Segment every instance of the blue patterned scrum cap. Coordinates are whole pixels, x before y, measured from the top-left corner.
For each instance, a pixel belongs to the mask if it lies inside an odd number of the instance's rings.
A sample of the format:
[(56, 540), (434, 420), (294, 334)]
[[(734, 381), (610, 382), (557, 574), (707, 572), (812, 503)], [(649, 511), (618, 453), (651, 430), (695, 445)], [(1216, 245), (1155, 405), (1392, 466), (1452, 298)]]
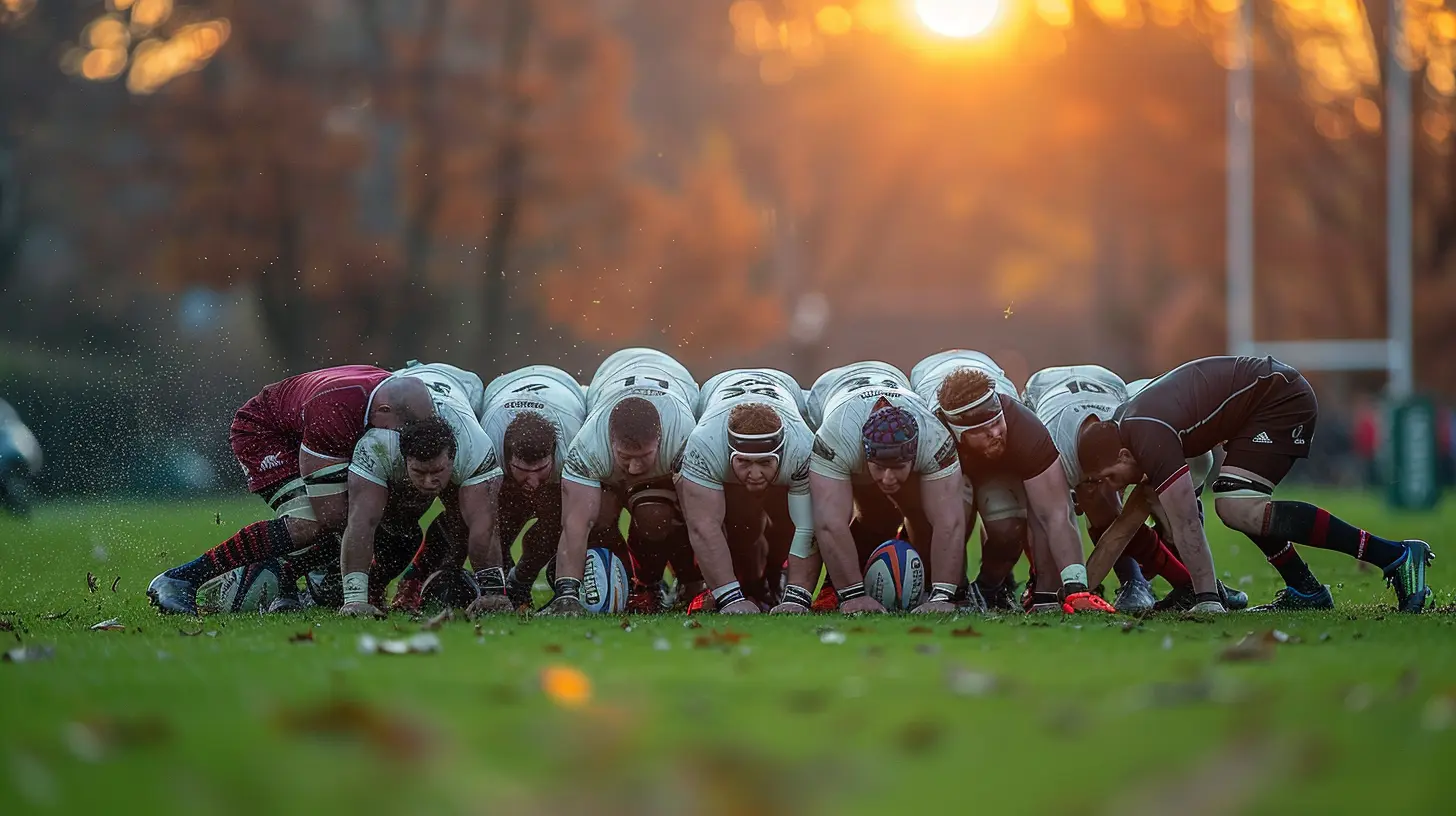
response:
[(872, 412), (862, 427), (862, 437), (867, 460), (881, 465), (899, 465), (915, 460), (919, 431), (917, 419), (906, 409), (891, 405), (883, 405)]

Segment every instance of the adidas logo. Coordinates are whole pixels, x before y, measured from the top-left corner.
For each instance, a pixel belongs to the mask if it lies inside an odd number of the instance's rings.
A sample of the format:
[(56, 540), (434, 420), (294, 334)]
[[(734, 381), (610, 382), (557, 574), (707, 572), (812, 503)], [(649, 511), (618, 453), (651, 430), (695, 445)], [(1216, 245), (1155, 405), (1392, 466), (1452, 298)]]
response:
[(1256, 443), (1272, 444), (1273, 441), (1267, 432), (1261, 431), (1251, 440)]

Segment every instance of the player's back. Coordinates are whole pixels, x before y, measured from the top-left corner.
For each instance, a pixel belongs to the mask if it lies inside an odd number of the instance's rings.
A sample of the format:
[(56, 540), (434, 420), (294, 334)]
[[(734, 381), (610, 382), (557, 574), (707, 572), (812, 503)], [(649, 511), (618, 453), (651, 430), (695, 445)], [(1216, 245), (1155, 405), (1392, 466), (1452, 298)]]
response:
[(311, 415), (317, 418), (340, 417), (358, 417), (358, 433), (362, 433), (366, 424), (370, 398), (377, 386), (390, 376), (387, 371), (369, 365), (347, 365), (322, 369), (292, 376), (264, 387), (257, 400), (267, 407), (270, 422), (279, 429), (302, 436), (305, 425)]
[(406, 367), (395, 372), (398, 376), (406, 376), (423, 381), (436, 397), (455, 400), (468, 407), (478, 420), (483, 416), (485, 407), (484, 388), (481, 378), (474, 373), (446, 363), (422, 363), (410, 360)]
[(672, 357), (658, 350), (641, 347), (624, 349), (612, 354), (598, 367), (587, 389), (586, 404), (589, 413), (594, 412), (604, 405), (614, 404), (631, 392), (645, 386), (667, 391), (683, 401), (691, 412), (698, 403), (698, 386), (689, 371)]
[(736, 369), (723, 372), (709, 379), (701, 389), (696, 410), (699, 417), (706, 417), (709, 413), (726, 405), (730, 407), (739, 403), (760, 401), (777, 408), (787, 408), (802, 417), (804, 413), (804, 392), (797, 382), (784, 371), (766, 369)]
[(910, 389), (909, 379), (897, 367), (881, 361), (863, 361), (831, 369), (817, 378), (810, 391), (806, 401), (806, 417), (811, 428), (818, 429), (822, 424), (829, 402), (837, 395), (846, 391), (873, 387)]
[(1033, 374), (1028, 380), (1023, 397), (1023, 402), (1041, 417), (1044, 409), (1052, 412), (1062, 404), (1079, 400), (1100, 399), (1112, 402), (1114, 407), (1125, 401), (1129, 396), (1127, 386), (1119, 376), (1104, 367), (1095, 365), (1072, 365), (1046, 368)]
[(511, 422), (522, 413), (535, 412), (551, 422), (556, 430), (555, 472), (559, 475), (564, 464), (568, 447), (581, 428), (586, 415), (585, 400), (578, 383), (566, 372), (552, 366), (534, 365), (497, 377), (485, 389), (486, 406), (482, 424), (503, 466), (509, 463), (505, 460), (504, 447), (505, 433)]
[(997, 391), (1020, 401), (1020, 395), (1015, 386), (998, 364), (988, 356), (980, 352), (962, 349), (951, 349), (929, 356), (915, 365), (909, 379), (912, 388), (928, 406), (934, 409), (938, 406), (938, 392), (941, 384), (950, 373), (961, 368), (969, 368), (985, 372), (992, 380)]

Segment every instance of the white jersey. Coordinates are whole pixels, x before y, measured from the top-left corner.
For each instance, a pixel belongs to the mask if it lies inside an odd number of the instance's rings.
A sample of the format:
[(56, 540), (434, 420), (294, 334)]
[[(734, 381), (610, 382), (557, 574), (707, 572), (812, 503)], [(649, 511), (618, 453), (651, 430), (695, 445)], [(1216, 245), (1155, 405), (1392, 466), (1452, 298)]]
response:
[(1020, 395), (1002, 368), (986, 355), (975, 351), (955, 349), (937, 353), (917, 363), (911, 371), (910, 379), (911, 389), (933, 410), (939, 409), (938, 394), (941, 384), (948, 375), (959, 368), (969, 368), (982, 371), (992, 378), (996, 391), (1020, 401)]
[[(916, 455), (912, 471), (926, 481), (960, 475), (960, 470), (956, 446), (948, 430), (917, 395), (906, 386), (903, 374), (883, 363), (866, 363), (847, 366), (824, 375), (812, 390), (823, 398), (823, 415), (815, 439), (810, 468), (812, 472), (838, 480), (869, 481), (862, 431), (863, 425), (881, 401), (907, 410), (917, 421), (919, 436)], [(832, 382), (823, 383), (831, 375), (835, 375)]]
[(557, 440), (554, 456), (554, 473), (558, 478), (563, 470), (569, 445), (579, 432), (586, 416), (586, 402), (580, 386), (569, 374), (556, 367), (538, 365), (527, 367), (498, 377), (485, 388), (485, 410), (482, 425), (494, 448), (497, 457), (503, 467), (508, 464), (504, 447), (505, 434), (510, 423), (522, 413), (533, 412), (542, 416), (554, 426)]
[(1058, 451), (1069, 485), (1075, 486), (1084, 480), (1077, 454), (1077, 442), (1081, 426), (1089, 420), (1108, 420), (1128, 397), (1127, 389), (1121, 378), (1106, 368), (1093, 365), (1080, 365), (1047, 368), (1034, 374), (1027, 382), (1025, 401), (1048, 430)]
[(405, 376), (421, 380), (430, 388), (436, 398), (450, 397), (467, 406), (478, 421), (483, 417), (485, 404), (483, 383), (478, 375), (455, 366), (443, 363), (421, 363), (412, 360), (406, 367), (392, 373), (396, 377)]
[[(434, 402), (436, 413), (449, 424), (455, 435), (457, 449), (449, 485), (453, 487), (471, 486), (502, 477), (503, 473), (492, 445), (471, 408), (457, 398), (442, 395), (437, 390)], [(407, 466), (399, 446), (399, 432), (371, 427), (355, 446), (349, 471), (377, 484), (389, 487), (408, 483)]]
[(897, 368), (887, 363), (876, 361), (865, 361), (836, 368), (822, 374), (815, 382), (805, 398), (805, 417), (811, 428), (817, 431), (823, 421), (826, 406), (832, 394), (836, 393), (842, 383), (853, 380), (857, 386), (874, 385), (884, 387), (897, 387), (910, 390), (910, 380)]
[(723, 485), (738, 483), (731, 469), (727, 419), (735, 406), (756, 402), (769, 406), (779, 415), (784, 427), (785, 441), (780, 453), (780, 467), (773, 485), (788, 487), (791, 493), (803, 495), (808, 493), (808, 470), (814, 437), (802, 417), (796, 396), (801, 398), (802, 389), (785, 373), (770, 369), (739, 369), (720, 374), (709, 380), (702, 393), (703, 412), (685, 447), (680, 468), (681, 476), (704, 487), (721, 490)]
[[(685, 368), (662, 352), (641, 348), (618, 351), (601, 364), (588, 387), (586, 398), (588, 414), (568, 449), (562, 478), (582, 485), (627, 488), (671, 474), (689, 436), (697, 425), (693, 408), (697, 400), (697, 385)], [(609, 424), (611, 411), (619, 402), (630, 397), (639, 397), (652, 404), (658, 413), (661, 431), (657, 459), (652, 468), (637, 477), (630, 477), (618, 468), (611, 450)]]
[(645, 384), (670, 392), (687, 404), (692, 411), (698, 403), (698, 385), (686, 368), (670, 356), (658, 350), (646, 348), (629, 348), (613, 353), (600, 364), (586, 390), (586, 405), (588, 413), (594, 412), (605, 403), (615, 404), (625, 392)]

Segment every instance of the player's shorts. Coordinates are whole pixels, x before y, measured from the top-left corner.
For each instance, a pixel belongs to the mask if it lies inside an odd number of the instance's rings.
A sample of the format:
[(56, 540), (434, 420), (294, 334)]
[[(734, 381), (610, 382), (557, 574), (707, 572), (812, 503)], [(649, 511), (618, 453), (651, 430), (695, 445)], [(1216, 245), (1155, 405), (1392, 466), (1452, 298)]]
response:
[(1027, 502), (1024, 485), (1021, 481), (1009, 476), (998, 476), (982, 481), (977, 481), (974, 485), (976, 509), (984, 523), (1027, 517)]
[(261, 495), (275, 492), (282, 484), (299, 478), (299, 453), (301, 440), (293, 435), (279, 431), (271, 425), (271, 410), (255, 396), (238, 410), (231, 425), (229, 440), (236, 458), (248, 481), (248, 491)]
[(1296, 376), (1291, 382), (1275, 377), (1269, 390), (1260, 401), (1259, 407), (1246, 425), (1223, 444), (1228, 455), (1226, 465), (1240, 467), (1236, 460), (1239, 453), (1264, 454), (1275, 454), (1296, 459), (1308, 457), (1317, 422), (1318, 406), (1313, 389), (1303, 376)]

